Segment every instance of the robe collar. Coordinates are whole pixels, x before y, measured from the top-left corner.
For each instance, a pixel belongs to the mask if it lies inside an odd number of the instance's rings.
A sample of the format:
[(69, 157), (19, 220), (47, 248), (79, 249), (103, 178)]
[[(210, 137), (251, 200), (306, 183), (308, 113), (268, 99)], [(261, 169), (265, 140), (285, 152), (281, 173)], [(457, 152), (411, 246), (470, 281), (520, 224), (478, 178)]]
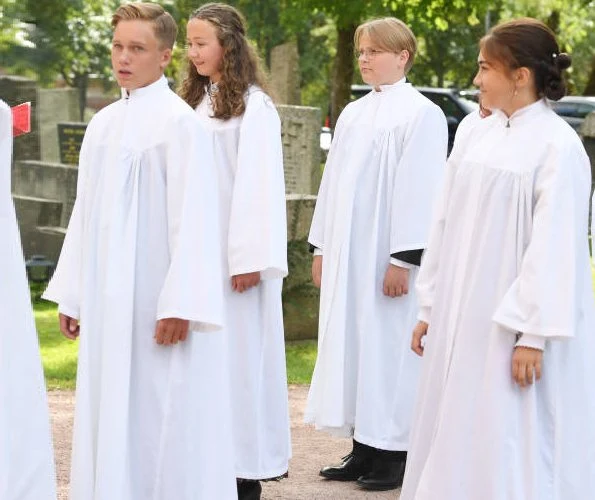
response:
[(495, 110), (494, 113), (500, 122), (507, 128), (517, 127), (532, 121), (534, 118), (550, 108), (545, 99), (542, 98), (531, 104), (517, 110), (508, 118), (505, 113), (500, 110)]
[(392, 84), (383, 84), (378, 86), (378, 89), (377, 87), (373, 87), (373, 92), (378, 93), (390, 91), (401, 87), (407, 83), (406, 81), (406, 77), (403, 77), (403, 78), (396, 82)]
[(169, 88), (168, 83), (166, 78), (162, 75), (159, 79), (152, 83), (146, 86), (141, 88), (135, 89), (129, 92), (125, 89), (121, 87), (121, 95), (122, 99), (136, 100), (144, 96), (150, 95), (156, 92), (161, 91), (166, 88)]

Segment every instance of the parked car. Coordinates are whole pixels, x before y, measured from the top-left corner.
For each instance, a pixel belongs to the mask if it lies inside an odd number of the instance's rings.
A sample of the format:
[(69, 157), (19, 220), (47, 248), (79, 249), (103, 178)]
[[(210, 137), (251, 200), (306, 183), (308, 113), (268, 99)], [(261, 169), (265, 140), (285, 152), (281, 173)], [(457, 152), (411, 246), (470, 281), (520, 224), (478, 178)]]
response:
[(588, 114), (595, 111), (595, 96), (566, 96), (557, 101), (550, 101), (553, 110), (558, 114), (577, 131), (581, 128), (580, 127)]
[[(453, 145), (456, 131), (461, 120), (468, 114), (479, 109), (478, 103), (461, 95), (457, 89), (425, 87), (416, 87), (421, 93), (441, 108), (446, 117), (448, 129), (448, 150), (449, 154)], [(353, 100), (363, 96), (372, 90), (372, 87), (368, 85), (352, 85), (351, 88)]]

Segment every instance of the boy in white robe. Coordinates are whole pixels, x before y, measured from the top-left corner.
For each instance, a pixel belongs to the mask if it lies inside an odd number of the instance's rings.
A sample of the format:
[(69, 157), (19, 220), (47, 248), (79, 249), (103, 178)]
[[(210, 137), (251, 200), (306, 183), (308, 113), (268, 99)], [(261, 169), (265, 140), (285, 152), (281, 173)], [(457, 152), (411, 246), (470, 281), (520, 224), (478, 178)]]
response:
[(0, 499), (5, 500), (56, 500), (54, 464), (47, 400), (39, 349), (16, 218), (11, 196), (12, 118), (10, 108), (0, 99), (0, 311), (0, 402)]
[(81, 150), (77, 198), (57, 269), (44, 297), (59, 303), (61, 331), (70, 338), (80, 338), (70, 495), (71, 500), (154, 500), (236, 499), (230, 432), (229, 399), (223, 337), (219, 331), (222, 323), (222, 298), (216, 177), (210, 136), (201, 128), (192, 109), (170, 90), (162, 72), (169, 62), (176, 34), (174, 19), (155, 3), (132, 3), (120, 7), (113, 16), (112, 66), (122, 90), (122, 99), (99, 112), (89, 124)]
[(562, 72), (570, 65), (569, 55), (560, 53), (554, 34), (546, 25), (534, 19), (518, 19), (498, 25), (482, 40), (476, 84), (480, 87), (482, 103), (494, 113), (458, 134), (448, 163), (447, 180), (417, 284), (420, 301), (420, 318), (411, 345), (424, 359), (411, 436), (411, 444), (401, 500), (587, 500), (595, 490), (595, 363), (595, 310), (587, 237), (591, 177), (589, 160), (577, 133), (551, 109), (544, 97), (557, 101), (565, 92)]
[(357, 481), (361, 488), (379, 490), (398, 488), (401, 484), (407, 455), (411, 415), (420, 362), (410, 353), (407, 331), (414, 325), (417, 312), (417, 296), (412, 287), (427, 239), (433, 202), (442, 180), (447, 148), (447, 124), (442, 111), (405, 81), (405, 75), (412, 65), (416, 50), (415, 37), (405, 24), (393, 17), (366, 22), (356, 30), (355, 42), (362, 79), (375, 87), (372, 92), (347, 106), (339, 118), (319, 193), (309, 238), (310, 244), (316, 248), (313, 264), (313, 280), (321, 288), (318, 354), (306, 411), (306, 421), (340, 436), (353, 436), (353, 450), (339, 465), (322, 468), (320, 474), (328, 479)]

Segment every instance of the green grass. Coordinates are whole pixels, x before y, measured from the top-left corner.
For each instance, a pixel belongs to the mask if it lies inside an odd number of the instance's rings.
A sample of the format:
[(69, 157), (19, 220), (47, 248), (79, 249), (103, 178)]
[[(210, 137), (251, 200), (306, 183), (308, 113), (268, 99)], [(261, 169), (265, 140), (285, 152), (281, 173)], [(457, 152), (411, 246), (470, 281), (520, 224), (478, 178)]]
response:
[(39, 337), (41, 352), (48, 389), (73, 389), (75, 384), (78, 342), (67, 339), (59, 332), (57, 309), (55, 305), (42, 300), (34, 301), (34, 313)]
[[(57, 308), (53, 305), (37, 298), (34, 302), (34, 309), (47, 385), (49, 389), (73, 389), (75, 384), (77, 351), (79, 344), (63, 337), (58, 328)], [(292, 384), (309, 384), (315, 364), (317, 344), (315, 340), (303, 341), (287, 342), (286, 347), (287, 372), (288, 382)], [(592, 271), (595, 292), (595, 267)]]

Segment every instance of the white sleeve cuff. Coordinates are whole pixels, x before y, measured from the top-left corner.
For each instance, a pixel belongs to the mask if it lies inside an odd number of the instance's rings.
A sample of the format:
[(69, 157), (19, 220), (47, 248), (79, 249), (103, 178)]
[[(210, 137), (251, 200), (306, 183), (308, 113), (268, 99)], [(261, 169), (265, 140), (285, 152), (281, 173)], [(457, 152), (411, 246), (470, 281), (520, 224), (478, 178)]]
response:
[(417, 319), (424, 322), (429, 324), (430, 317), (431, 313), (431, 307), (421, 306), (419, 309)]
[(322, 250), (318, 248), (315, 248), (313, 252), (313, 255), (316, 256), (322, 256), (323, 254)]
[(78, 310), (74, 308), (68, 307), (69, 306), (63, 304), (59, 304), (58, 307), (58, 312), (71, 318), (78, 320), (80, 319), (80, 315)]
[(546, 338), (538, 335), (533, 335), (524, 333), (520, 337), (516, 343), (516, 347), (524, 347), (536, 349), (543, 351), (545, 348)]
[(390, 260), (390, 264), (403, 268), (408, 269), (412, 269), (417, 266), (413, 265), (415, 264), (408, 263), (398, 259), (391, 257)]

